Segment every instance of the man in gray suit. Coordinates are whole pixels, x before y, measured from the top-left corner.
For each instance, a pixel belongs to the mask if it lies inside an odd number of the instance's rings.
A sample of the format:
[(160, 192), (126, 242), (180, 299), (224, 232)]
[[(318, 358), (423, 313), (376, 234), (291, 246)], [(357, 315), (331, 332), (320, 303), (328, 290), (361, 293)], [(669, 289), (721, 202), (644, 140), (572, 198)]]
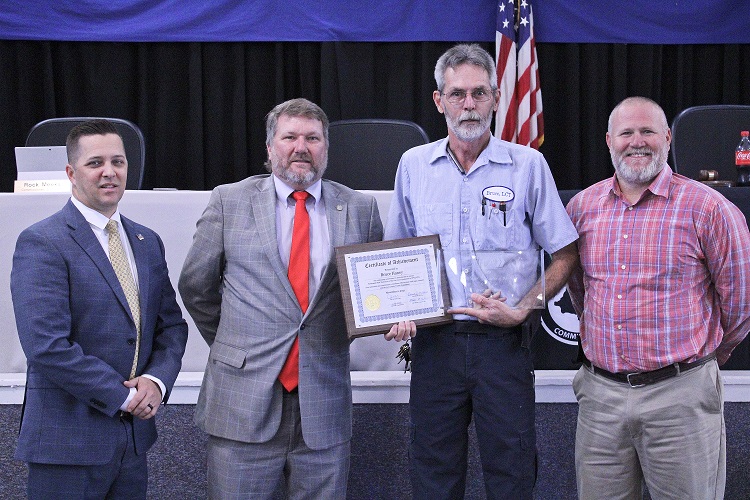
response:
[[(321, 178), (327, 165), (328, 120), (322, 109), (306, 99), (294, 99), (276, 106), (266, 117), (268, 163), (272, 175), (260, 175), (216, 188), (200, 220), (180, 277), (179, 291), (202, 336), (211, 348), (195, 415), (196, 424), (208, 434), (208, 481), (210, 498), (270, 498), (284, 478), (289, 498), (346, 498), (352, 428), (349, 347), (333, 249), (338, 246), (381, 240), (383, 228), (374, 198)], [(296, 256), (299, 223), (306, 221), (302, 234), (308, 241), (302, 256)], [(303, 260), (308, 266), (301, 273), (305, 293), (298, 291), (300, 280), (293, 278)]]

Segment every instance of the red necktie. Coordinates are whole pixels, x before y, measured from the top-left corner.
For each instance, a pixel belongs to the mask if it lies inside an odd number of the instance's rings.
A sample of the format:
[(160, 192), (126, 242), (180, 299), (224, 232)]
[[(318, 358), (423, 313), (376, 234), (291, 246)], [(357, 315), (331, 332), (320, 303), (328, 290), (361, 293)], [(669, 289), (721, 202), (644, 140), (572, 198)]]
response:
[[(296, 191), (291, 194), (296, 201), (291, 248), (288, 271), (288, 278), (304, 315), (308, 307), (309, 291), (310, 243), (309, 237), (310, 231), (310, 223), (305, 201), (310, 194), (305, 191)], [(287, 391), (291, 391), (298, 385), (299, 373), (299, 354), (298, 339), (296, 337), (278, 378)]]

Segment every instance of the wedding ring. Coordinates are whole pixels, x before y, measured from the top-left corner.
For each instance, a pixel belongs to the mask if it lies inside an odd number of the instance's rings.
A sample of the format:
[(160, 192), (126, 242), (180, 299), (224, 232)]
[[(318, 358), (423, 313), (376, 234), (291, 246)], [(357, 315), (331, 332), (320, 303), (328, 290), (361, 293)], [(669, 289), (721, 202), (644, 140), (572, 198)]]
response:
[(148, 410), (152, 410), (155, 408), (150, 404), (151, 403), (147, 404), (147, 407), (150, 409)]

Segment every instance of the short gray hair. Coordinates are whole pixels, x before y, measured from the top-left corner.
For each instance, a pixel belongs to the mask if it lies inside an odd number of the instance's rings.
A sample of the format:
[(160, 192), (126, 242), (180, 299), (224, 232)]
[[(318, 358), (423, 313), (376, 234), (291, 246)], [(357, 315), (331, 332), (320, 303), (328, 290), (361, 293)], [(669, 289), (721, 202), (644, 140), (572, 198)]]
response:
[(623, 105), (636, 103), (649, 104), (659, 110), (662, 118), (662, 123), (665, 132), (669, 129), (669, 125), (665, 113), (659, 104), (655, 101), (647, 97), (639, 96), (632, 96), (624, 99), (615, 106), (609, 115), (607, 132), (612, 133), (612, 123), (613, 117), (617, 110)]
[(442, 92), (445, 84), (445, 80), (444, 76), (447, 69), (451, 68), (455, 70), (458, 66), (465, 64), (471, 64), (479, 67), (483, 69), (487, 72), (490, 79), (491, 88), (493, 91), (497, 89), (497, 78), (495, 62), (490, 54), (484, 49), (477, 44), (459, 44), (447, 50), (438, 60), (435, 69), (434, 75), (438, 90)]
[(267, 136), (265, 145), (270, 146), (276, 131), (279, 116), (299, 117), (300, 116), (322, 122), (324, 138), (327, 145), (328, 141), (328, 135), (329, 121), (327, 116), (323, 110), (316, 104), (304, 98), (296, 98), (284, 102), (274, 107), (266, 116), (266, 130)]

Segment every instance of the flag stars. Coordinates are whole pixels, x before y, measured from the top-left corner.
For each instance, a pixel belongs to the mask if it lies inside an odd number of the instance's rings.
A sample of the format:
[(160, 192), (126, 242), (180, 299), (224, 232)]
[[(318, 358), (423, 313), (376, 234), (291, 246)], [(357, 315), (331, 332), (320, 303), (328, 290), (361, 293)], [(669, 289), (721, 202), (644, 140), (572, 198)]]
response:
[(508, 28), (509, 26), (509, 22), (506, 18), (503, 22), (503, 28)]
[(499, 10), (500, 12), (504, 12), (505, 10), (505, 4), (501, 4), (503, 3), (499, 4)]
[(520, 5), (521, 8), (527, 8), (528, 6), (528, 2), (527, 4), (526, 0), (522, 0), (522, 1)]
[(526, 26), (528, 23), (528, 21), (526, 17), (525, 17), (521, 19), (520, 24), (524, 26)]

